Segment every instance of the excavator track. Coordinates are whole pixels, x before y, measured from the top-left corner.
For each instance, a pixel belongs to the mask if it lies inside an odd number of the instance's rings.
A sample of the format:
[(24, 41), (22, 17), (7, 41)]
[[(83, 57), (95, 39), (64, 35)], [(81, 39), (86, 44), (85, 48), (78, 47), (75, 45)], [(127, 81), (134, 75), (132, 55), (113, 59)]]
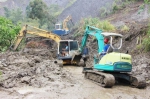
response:
[(145, 78), (139, 75), (137, 76), (135, 76), (131, 74), (126, 73), (114, 72), (108, 72), (111, 73), (113, 76), (114, 74), (115, 79), (117, 80), (119, 78), (124, 79), (129, 82), (130, 82), (131, 86), (137, 88), (145, 88), (146, 86), (146, 82)]
[(95, 83), (96, 83), (103, 87), (111, 87), (115, 84), (115, 80), (119, 79), (117, 78), (125, 79), (130, 82), (131, 86), (136, 88), (140, 88), (141, 89), (146, 87), (146, 83), (145, 78), (142, 77), (138, 75), (139, 76), (134, 76), (131, 74), (126, 73), (122, 73), (116, 72), (117, 73), (113, 72), (104, 72), (96, 70), (94, 70), (91, 68), (84, 68), (83, 71), (84, 75), (85, 73), (85, 78), (90, 80), (94, 82)]
[(113, 75), (112, 74), (102, 73), (104, 72), (99, 72), (95, 70), (87, 70), (83, 73), (85, 73), (85, 78), (88, 79), (89, 79), (98, 84), (102, 86), (103, 87), (112, 87), (115, 83), (115, 79)]
[(130, 75), (131, 79), (130, 80), (132, 86), (138, 88), (145, 88), (146, 86), (146, 81), (143, 77), (139, 76), (134, 76)]

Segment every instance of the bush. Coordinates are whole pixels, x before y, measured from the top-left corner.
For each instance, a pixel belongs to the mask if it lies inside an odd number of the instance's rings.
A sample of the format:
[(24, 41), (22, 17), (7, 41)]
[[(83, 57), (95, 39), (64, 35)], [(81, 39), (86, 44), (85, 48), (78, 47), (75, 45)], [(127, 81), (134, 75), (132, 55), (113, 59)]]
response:
[(150, 27), (149, 27), (146, 37), (147, 38), (144, 38), (142, 43), (145, 48), (145, 51), (150, 51)]
[(86, 26), (90, 25), (88, 26), (93, 26), (98, 28), (102, 30), (103, 31), (111, 32), (115, 32), (116, 28), (107, 20), (101, 21), (97, 18), (83, 18), (85, 19), (81, 19), (79, 25), (76, 27), (78, 28), (75, 34), (74, 35), (75, 37), (80, 36), (84, 34), (84, 31), (86, 27)]
[(121, 31), (125, 31), (123, 32), (129, 31), (129, 27), (125, 25), (123, 27), (122, 25)]
[(18, 32), (19, 34), (20, 26), (16, 25), (15, 25), (12, 23), (13, 22), (3, 17), (0, 17), (0, 52), (6, 51), (13, 41), (13, 40), (16, 36)]

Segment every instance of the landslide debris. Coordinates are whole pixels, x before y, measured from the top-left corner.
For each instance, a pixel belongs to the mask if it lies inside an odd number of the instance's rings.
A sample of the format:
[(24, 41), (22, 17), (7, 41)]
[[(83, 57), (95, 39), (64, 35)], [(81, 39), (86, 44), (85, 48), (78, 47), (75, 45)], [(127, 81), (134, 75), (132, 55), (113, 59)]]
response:
[[(0, 55), (0, 73), (1, 71), (0, 80), (0, 86), (4, 88), (8, 88), (19, 87), (28, 85), (29, 86), (36, 87), (40, 88), (49, 85), (53, 86), (56, 83), (58, 83), (57, 87), (61, 86), (62, 87), (68, 86), (75, 83), (76, 82), (72, 79), (72, 75), (69, 72), (64, 70), (56, 64), (54, 64), (54, 61), (49, 59), (49, 57), (46, 52), (48, 52), (48, 50), (43, 51), (38, 50), (38, 51), (34, 49), (30, 49), (30, 50), (22, 52), (9, 52), (1, 54)], [(41, 53), (42, 52), (44, 53)]]
[(150, 85), (150, 55), (149, 57), (150, 53), (143, 53), (145, 54), (141, 54), (134, 56), (133, 55), (133, 59), (134, 59), (132, 63), (133, 64), (133, 68), (132, 73), (135, 75), (140, 75), (146, 79), (147, 85)]

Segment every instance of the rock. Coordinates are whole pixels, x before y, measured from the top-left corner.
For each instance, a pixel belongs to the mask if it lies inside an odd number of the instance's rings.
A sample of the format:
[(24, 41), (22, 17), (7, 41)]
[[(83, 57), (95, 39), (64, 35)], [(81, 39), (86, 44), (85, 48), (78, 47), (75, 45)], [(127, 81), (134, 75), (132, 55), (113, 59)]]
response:
[(27, 83), (28, 84), (31, 78), (32, 77), (27, 76), (22, 78), (21, 79), (22, 84), (23, 83)]
[(40, 74), (41, 73), (41, 69), (39, 68), (36, 69), (36, 74)]

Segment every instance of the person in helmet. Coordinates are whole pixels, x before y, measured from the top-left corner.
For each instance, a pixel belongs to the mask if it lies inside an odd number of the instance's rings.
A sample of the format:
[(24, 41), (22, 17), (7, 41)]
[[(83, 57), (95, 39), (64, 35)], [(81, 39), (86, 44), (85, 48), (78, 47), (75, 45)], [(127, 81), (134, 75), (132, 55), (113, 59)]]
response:
[(109, 42), (109, 38), (105, 38), (104, 40), (104, 44), (105, 44), (102, 52), (98, 54), (100, 55), (100, 59), (101, 58), (106, 54), (108, 49), (110, 46)]
[(104, 40), (105, 46), (104, 44), (103, 52), (105, 52), (105, 54), (110, 46), (109, 42), (109, 38), (105, 38)]

